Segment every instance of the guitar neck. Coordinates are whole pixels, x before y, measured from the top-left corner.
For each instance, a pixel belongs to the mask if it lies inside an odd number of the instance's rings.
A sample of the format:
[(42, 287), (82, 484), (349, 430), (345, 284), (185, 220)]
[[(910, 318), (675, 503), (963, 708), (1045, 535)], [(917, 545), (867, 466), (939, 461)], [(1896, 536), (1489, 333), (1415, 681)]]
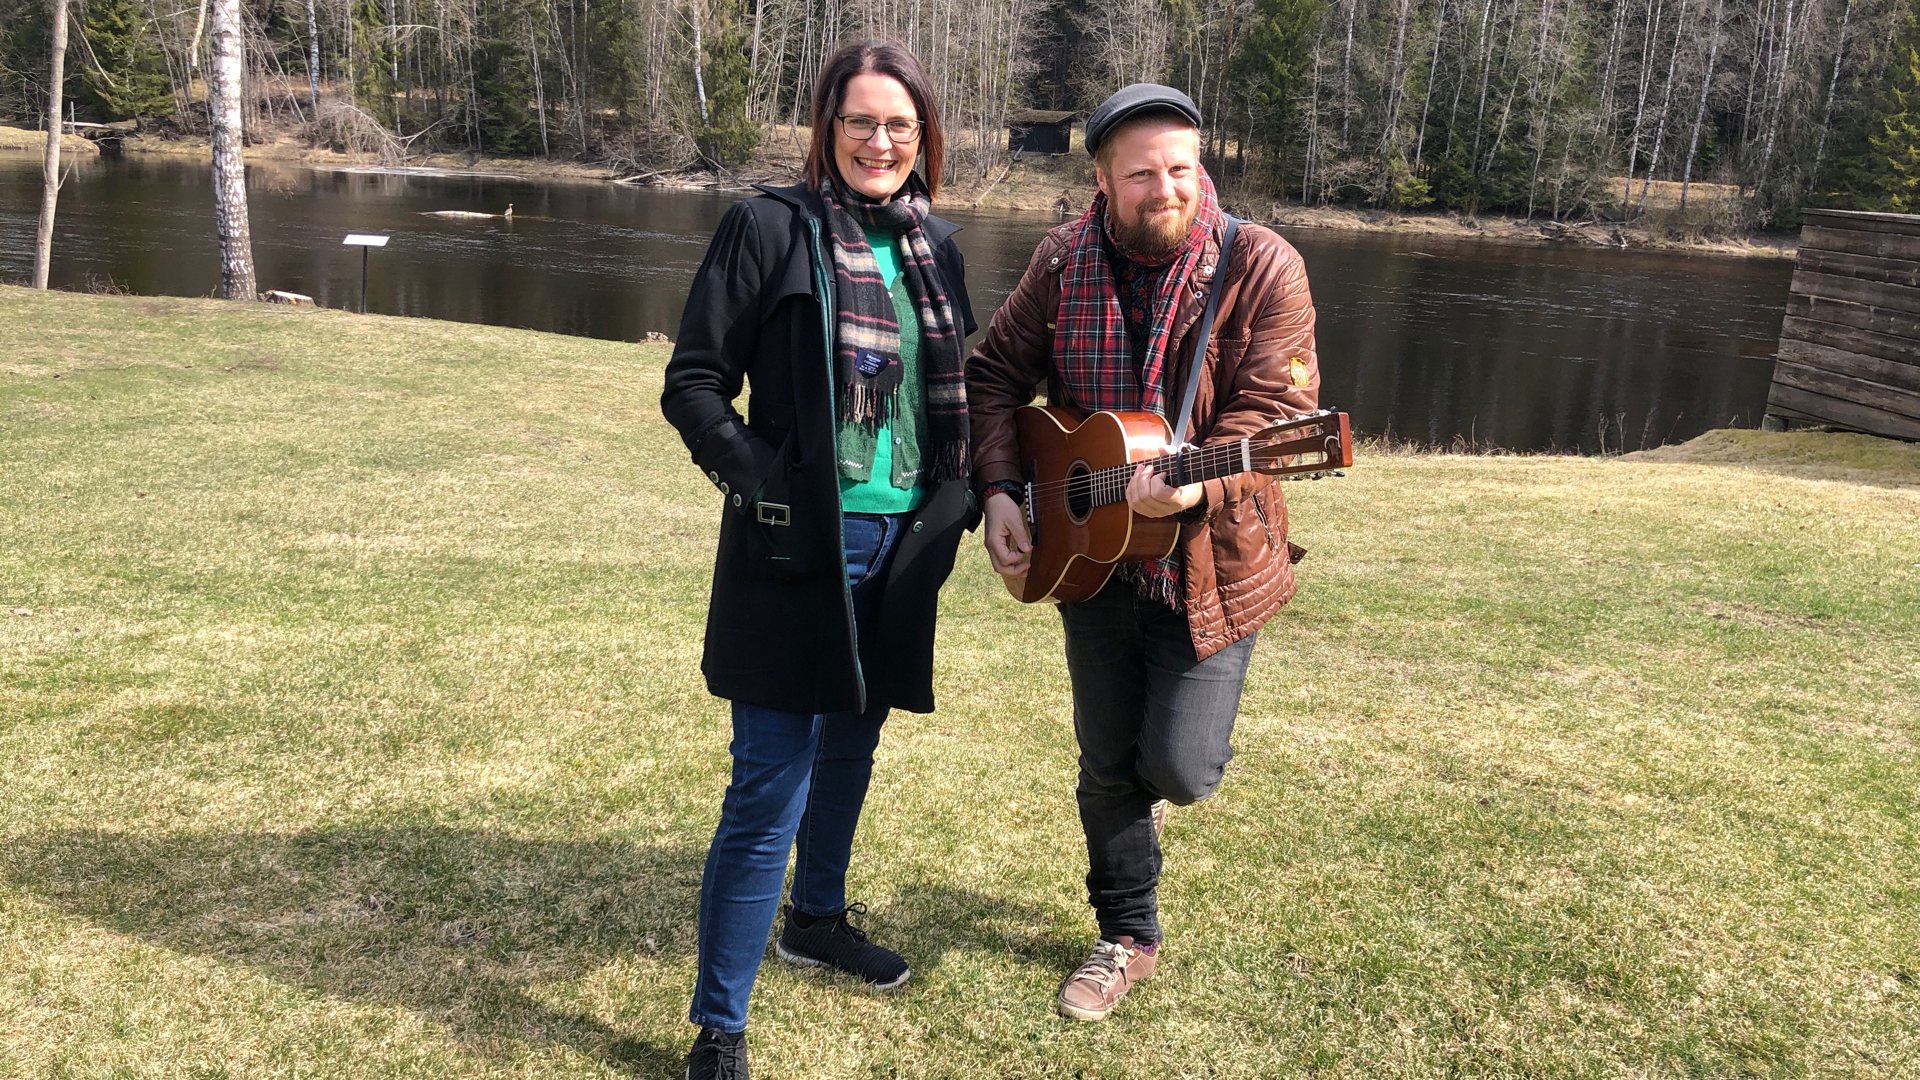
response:
[(1170, 456), (1155, 465), (1156, 472), (1171, 486), (1176, 487), (1235, 475), (1254, 470), (1250, 439), (1242, 438), (1229, 443), (1212, 446), (1191, 448)]
[[(1252, 471), (1254, 467), (1250, 439), (1242, 438), (1228, 443), (1191, 448), (1156, 460), (1149, 465), (1168, 486), (1177, 487)], [(1126, 501), (1126, 487), (1138, 464), (1129, 463), (1096, 470), (1090, 474), (1092, 505), (1101, 506)]]

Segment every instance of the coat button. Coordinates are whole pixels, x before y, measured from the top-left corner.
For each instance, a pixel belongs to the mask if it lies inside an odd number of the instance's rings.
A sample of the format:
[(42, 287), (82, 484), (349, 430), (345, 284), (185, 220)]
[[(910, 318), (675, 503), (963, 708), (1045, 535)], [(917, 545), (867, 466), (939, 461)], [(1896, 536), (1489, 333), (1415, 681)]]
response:
[(721, 482), (718, 487), (724, 495), (730, 492), (729, 485), (725, 482)]
[(923, 530), (925, 523), (924, 521), (915, 521), (910, 530), (915, 533), (919, 533)]
[(717, 484), (719, 481), (719, 477), (717, 471), (710, 471), (708, 475), (710, 481)]
[(743, 505), (743, 497), (737, 493), (732, 496), (732, 503), (735, 507), (739, 507)]

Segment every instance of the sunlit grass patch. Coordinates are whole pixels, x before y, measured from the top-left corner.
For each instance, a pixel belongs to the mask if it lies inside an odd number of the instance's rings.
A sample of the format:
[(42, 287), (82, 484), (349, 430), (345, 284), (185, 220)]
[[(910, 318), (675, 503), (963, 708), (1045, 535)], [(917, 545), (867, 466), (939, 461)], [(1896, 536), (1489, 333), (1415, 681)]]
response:
[[(1914, 889), (1920, 470), (1910, 446), (1844, 436), (1723, 431), (1682, 446), (1611, 459), (1365, 452), (1345, 479), (1287, 486), (1304, 588), (1261, 636), (1227, 780), (1216, 799), (1176, 812), (1167, 835), (1166, 966), (1106, 1025), (1069, 1025), (1047, 1011), (1057, 982), (1092, 942), (1057, 614), (1009, 602), (970, 542), (943, 602), (936, 713), (890, 720), (852, 877), (872, 929), (916, 966), (908, 991), (885, 997), (769, 964), (755, 998), (755, 1072), (772, 1077), (1901, 1076), (1920, 1070), (1920, 894)], [(694, 896), (727, 773), (725, 707), (704, 694), (697, 669), (717, 507), (657, 411), (665, 349), (451, 324), (186, 301), (0, 292), (0, 1076), (678, 1076), (694, 947)]]

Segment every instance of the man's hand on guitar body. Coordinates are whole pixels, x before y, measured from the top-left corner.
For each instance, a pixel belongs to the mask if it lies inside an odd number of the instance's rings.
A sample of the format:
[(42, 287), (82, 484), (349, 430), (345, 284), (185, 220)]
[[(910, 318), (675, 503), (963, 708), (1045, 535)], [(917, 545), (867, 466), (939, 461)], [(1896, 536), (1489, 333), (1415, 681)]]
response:
[(984, 509), (984, 542), (993, 567), (1003, 578), (1023, 579), (1029, 570), (1032, 546), (1027, 524), (1020, 506), (1012, 497), (1000, 490), (988, 495)]
[(1169, 485), (1157, 475), (1150, 463), (1143, 463), (1136, 468), (1128, 483), (1126, 491), (1127, 502), (1134, 513), (1150, 518), (1165, 518), (1181, 513), (1199, 504), (1204, 499), (1204, 486), (1197, 482), (1176, 488)]

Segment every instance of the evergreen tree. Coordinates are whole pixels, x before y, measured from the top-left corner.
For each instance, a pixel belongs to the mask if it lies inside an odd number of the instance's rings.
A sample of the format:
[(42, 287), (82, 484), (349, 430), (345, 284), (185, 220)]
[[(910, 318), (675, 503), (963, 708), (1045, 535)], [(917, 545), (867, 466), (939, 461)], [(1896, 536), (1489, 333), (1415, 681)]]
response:
[(170, 113), (174, 104), (163, 55), (138, 0), (90, 0), (82, 23), (94, 62), (76, 65), (71, 91), (80, 107), (91, 115), (110, 120)]
[(385, 10), (380, 0), (354, 0), (351, 11), (353, 35), (353, 89), (359, 107), (388, 127), (393, 127), (396, 117), (392, 71), (395, 54), (395, 43), (392, 30), (386, 26)]
[(1286, 157), (1304, 142), (1298, 103), (1307, 72), (1314, 28), (1322, 16), (1322, 0), (1256, 0), (1230, 66), (1230, 90), (1237, 98), (1234, 119), (1244, 119), (1245, 127), (1241, 134), (1249, 150), (1264, 155), (1276, 170), (1283, 169)]
[(523, 0), (489, 5), (482, 9), (481, 37), (473, 58), (473, 80), (479, 114), (469, 118), (479, 150), (490, 153), (538, 153), (541, 149), (540, 125), (532, 107), (537, 95), (532, 60), (528, 50), (530, 20), (545, 15), (543, 10)]
[(701, 155), (714, 165), (729, 168), (748, 163), (760, 139), (760, 127), (749, 119), (747, 108), (752, 74), (739, 0), (713, 0), (711, 21), (702, 41), (704, 78), (708, 93), (708, 114), (698, 140)]
[(1886, 209), (1902, 213), (1920, 212), (1920, 41), (1920, 23), (1910, 22), (1896, 57), (1888, 106), (1881, 119), (1878, 131), (1869, 139), (1875, 162), (1882, 170), (1876, 186)]

